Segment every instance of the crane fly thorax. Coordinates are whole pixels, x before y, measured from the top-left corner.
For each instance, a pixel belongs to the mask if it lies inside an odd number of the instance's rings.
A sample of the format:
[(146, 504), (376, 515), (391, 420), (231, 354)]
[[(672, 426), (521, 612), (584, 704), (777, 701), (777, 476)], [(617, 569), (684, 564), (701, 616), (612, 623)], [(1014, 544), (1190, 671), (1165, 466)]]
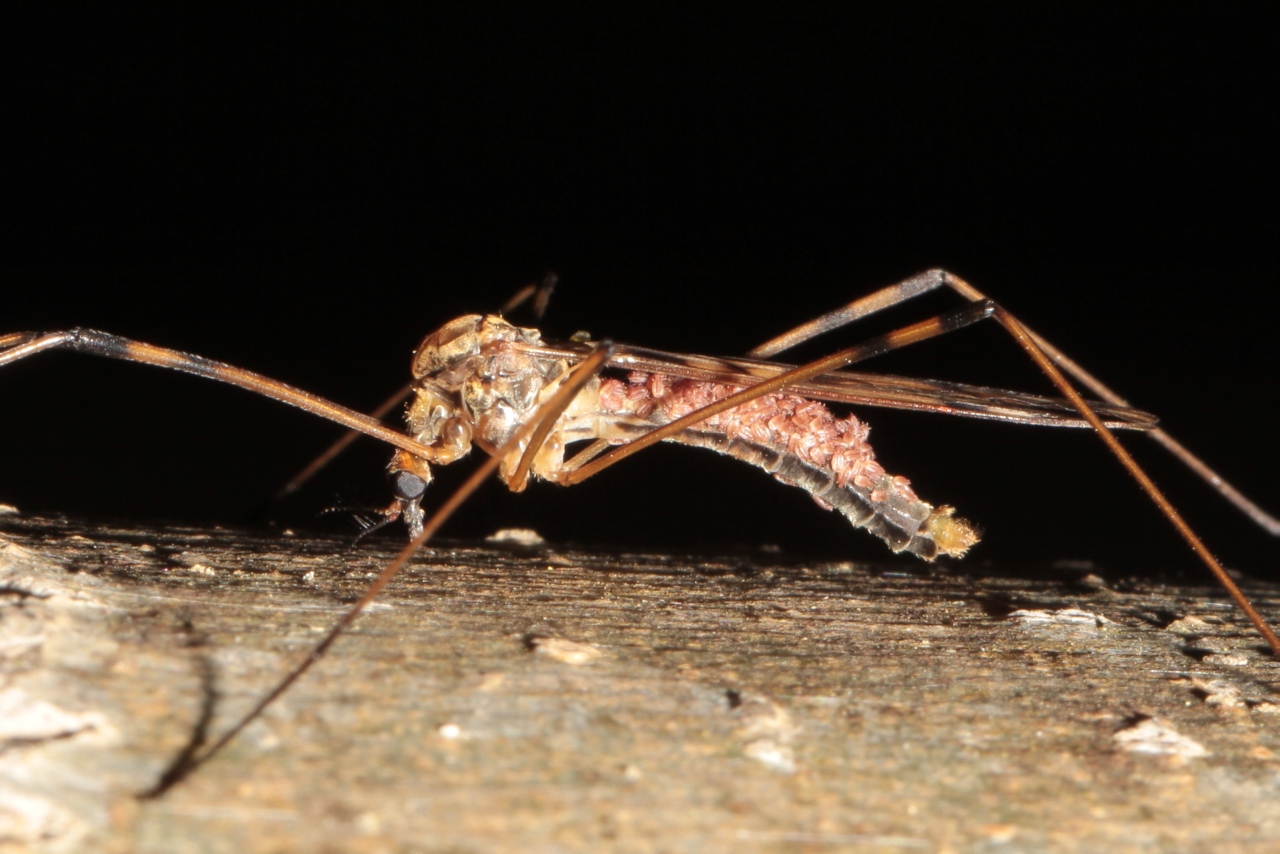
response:
[(425, 339), (413, 361), (418, 400), (410, 410), (410, 428), (425, 444), (433, 444), (444, 438), (444, 426), (456, 419), (467, 422), (474, 441), (487, 451), (497, 450), (536, 410), (547, 388), (568, 371), (563, 360), (534, 357), (517, 345), (541, 343), (539, 330), (517, 327), (496, 316), (468, 315), (453, 321)]
[[(436, 452), (430, 463), (447, 464), (467, 454), (473, 442), (491, 454), (501, 447), (547, 400), (570, 370), (566, 360), (534, 355), (523, 346), (541, 344), (541, 333), (535, 329), (517, 327), (496, 316), (467, 315), (450, 322), (424, 339), (413, 359), (415, 397), (408, 410), (409, 433)], [(548, 454), (556, 456), (558, 441), (553, 439)], [(535, 466), (535, 471), (546, 470), (546, 466)]]

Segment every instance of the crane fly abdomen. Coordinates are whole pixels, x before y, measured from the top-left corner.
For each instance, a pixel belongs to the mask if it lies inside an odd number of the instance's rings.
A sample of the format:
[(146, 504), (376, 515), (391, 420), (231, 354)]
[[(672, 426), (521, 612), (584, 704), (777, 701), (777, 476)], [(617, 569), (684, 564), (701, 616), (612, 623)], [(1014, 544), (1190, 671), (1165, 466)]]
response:
[[(939, 554), (960, 556), (979, 539), (971, 525), (952, 516), (950, 507), (935, 508), (917, 497), (906, 478), (886, 473), (867, 442), (868, 427), (853, 415), (838, 418), (821, 402), (785, 392), (765, 394), (670, 436), (666, 441), (707, 448), (760, 467), (784, 483), (805, 489), (821, 507), (836, 510), (885, 541), (893, 551), (909, 551), (929, 561)], [(537, 330), (516, 327), (497, 316), (468, 315), (454, 320), (426, 338), (414, 358), (415, 398), (408, 410), (409, 433), (435, 451), (426, 461), (399, 451), (389, 467), (399, 477), (410, 471), (426, 489), (430, 463), (445, 464), (466, 455), (472, 442), (493, 454), (553, 395), (572, 366), (568, 359), (540, 353), (541, 335)], [(572, 442), (600, 439), (618, 445), (741, 390), (741, 386), (632, 371), (627, 380), (592, 378), (562, 415), (532, 460), (531, 473), (556, 483), (566, 473), (565, 448)], [(504, 459), (498, 473), (513, 491), (523, 490), (527, 477), (514, 475), (526, 445), (520, 445)], [(399, 508), (415, 534), (421, 517), (419, 494), (398, 496)]]
[[(839, 419), (823, 404), (791, 393), (766, 394), (726, 411), (712, 415), (698, 425), (666, 440), (713, 450), (760, 467), (782, 482), (806, 490), (822, 508), (838, 510), (854, 524), (884, 540), (894, 552), (909, 551), (929, 561), (939, 554), (960, 556), (979, 539), (971, 525), (952, 516), (950, 507), (936, 508), (918, 498), (905, 477), (888, 474), (876, 460), (868, 439), (869, 427), (851, 414)], [(740, 387), (633, 371), (625, 382), (609, 378), (601, 381), (600, 407), (609, 414), (639, 417), (656, 427), (738, 392)]]

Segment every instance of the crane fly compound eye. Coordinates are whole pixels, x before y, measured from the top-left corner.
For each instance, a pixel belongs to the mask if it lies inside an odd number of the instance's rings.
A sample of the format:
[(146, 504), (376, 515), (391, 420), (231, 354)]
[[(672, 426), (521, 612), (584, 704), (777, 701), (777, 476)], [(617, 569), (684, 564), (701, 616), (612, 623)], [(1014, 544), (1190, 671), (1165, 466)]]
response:
[(419, 475), (409, 471), (396, 471), (391, 474), (391, 483), (393, 492), (397, 498), (409, 501), (419, 499), (425, 493), (427, 486), (427, 481)]

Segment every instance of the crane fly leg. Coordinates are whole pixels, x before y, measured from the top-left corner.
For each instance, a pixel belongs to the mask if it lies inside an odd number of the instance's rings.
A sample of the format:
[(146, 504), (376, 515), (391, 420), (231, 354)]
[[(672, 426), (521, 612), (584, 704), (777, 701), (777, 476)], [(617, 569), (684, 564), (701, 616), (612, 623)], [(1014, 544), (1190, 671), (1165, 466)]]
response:
[[(1147, 432), (1149, 436), (1190, 469), (1242, 512), (1270, 534), (1280, 537), (1280, 519), (1266, 511), (1233, 486), (1163, 429), (1158, 427)], [(1116, 393), (1055, 346), (1026, 326), (1021, 325), (1028, 337), (1060, 368), (1104, 401), (1119, 406), (1130, 405), (1123, 397)], [(943, 271), (938, 271), (948, 286), (967, 299), (974, 301), (987, 300), (986, 296), (964, 280)]]
[[(571, 485), (582, 481), (626, 457), (719, 413), (761, 396), (781, 391), (813, 378), (879, 355), (968, 326), (989, 317), (997, 307), (988, 301), (940, 315), (871, 339), (867, 341), (761, 381), (725, 398), (646, 433), (633, 441), (617, 446), (608, 453), (584, 464), (575, 457), (567, 463), (565, 475), (556, 481), (564, 485)], [(581, 453), (591, 453), (598, 442)]]
[[(770, 357), (827, 332), (833, 331), (879, 311), (904, 303), (918, 296), (946, 287), (972, 302), (985, 302), (990, 298), (963, 279), (944, 270), (934, 269), (878, 290), (799, 326), (753, 349), (748, 355), (763, 358)], [(1280, 537), (1280, 519), (1265, 510), (1246, 496), (1162, 428), (1157, 426), (1146, 433), (1243, 513), (1270, 534)], [(1046, 339), (1025, 325), (1020, 325), (1030, 339), (1060, 368), (1105, 402), (1118, 406), (1132, 406), (1127, 400), (1115, 392)]]
[(573, 372), (551, 398), (538, 411), (535, 417), (522, 425), (501, 448), (486, 458), (425, 523), (422, 529), (382, 571), (361, 596), (299, 664), (291, 671), (245, 715), (202, 754), (193, 757), (184, 755), (179, 762), (165, 772), (155, 787), (138, 796), (147, 799), (157, 798), (214, 757), (314, 665), (445, 522), (497, 469), (504, 459), (524, 442), (530, 440), (524, 456), (531, 459), (538, 449), (532, 438), (545, 437), (557, 419), (586, 384), (600, 372), (613, 351), (611, 342), (599, 342), (589, 357), (574, 367)]
[(238, 387), (292, 406), (385, 442), (416, 455), (430, 455), (431, 449), (401, 432), (389, 428), (372, 418), (290, 385), (250, 371), (210, 359), (93, 330), (75, 329), (46, 333), (12, 333), (0, 337), (0, 367), (49, 350), (68, 349), (75, 352), (155, 366), (191, 374)]
[(1049, 355), (1013, 315), (996, 305), (995, 319), (1009, 332), (1064, 395), (1090, 423), (1099, 437), (1161, 511), (1246, 615), (1267, 642), (1275, 656), (1280, 657), (1280, 639), (1266, 622), (1181, 515), (1062, 373)]
[[(775, 338), (752, 351), (752, 355), (771, 355), (881, 310), (945, 286), (974, 303), (996, 305), (993, 315), (1088, 422), (1113, 454), (1147, 494), (1260, 632), (1276, 656), (1280, 657), (1280, 640), (1176, 509), (1065, 377), (1064, 371), (1109, 404), (1129, 407), (1129, 403), (1066, 355), (966, 281), (943, 270), (932, 270), (864, 297)], [(1165, 431), (1157, 426), (1148, 434), (1260, 526), (1274, 535), (1280, 535), (1280, 521), (1243, 495)]]

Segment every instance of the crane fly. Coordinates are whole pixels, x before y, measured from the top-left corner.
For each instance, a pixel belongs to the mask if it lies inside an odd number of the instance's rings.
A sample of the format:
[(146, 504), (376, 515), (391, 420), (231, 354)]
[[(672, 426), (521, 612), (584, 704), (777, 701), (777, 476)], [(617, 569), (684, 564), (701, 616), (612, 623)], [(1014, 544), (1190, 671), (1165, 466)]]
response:
[[(946, 505), (934, 506), (919, 498), (907, 478), (884, 471), (867, 442), (867, 426), (855, 416), (836, 417), (826, 403), (935, 412), (1028, 425), (1093, 429), (1231, 595), (1278, 656), (1280, 640), (1180, 515), (1112, 434), (1114, 429), (1135, 430), (1151, 435), (1249, 516), (1275, 534), (1280, 523), (1231, 487), (1159, 427), (1154, 416), (1135, 409), (1056, 348), (961, 278), (936, 269), (881, 289), (763, 344), (741, 359), (680, 355), (586, 339), (549, 343), (534, 329), (516, 327), (497, 315), (468, 315), (451, 321), (425, 338), (413, 357), (407, 432), (270, 378), (205, 358), (89, 330), (0, 335), (0, 366), (58, 347), (173, 369), (228, 383), (292, 405), (396, 447), (389, 468), (394, 499), (384, 514), (406, 521), (411, 541), (300, 664), (209, 748), (194, 745), (147, 795), (159, 795), (215, 755), (314, 664), (454, 511), (494, 472), (512, 491), (523, 491), (531, 476), (563, 485), (573, 485), (660, 440), (704, 447), (752, 463), (885, 541), (891, 549), (931, 560), (940, 555), (960, 557), (978, 540), (977, 530)], [(993, 319), (1009, 332), (1064, 396), (1060, 399), (947, 382), (847, 371), (852, 364), (986, 320)], [(968, 300), (968, 304), (797, 367), (771, 360), (773, 356), (813, 337), (944, 286)], [(429, 518), (420, 507), (435, 467), (468, 455), (475, 444), (490, 455)], [(1087, 402), (1063, 375), (1068, 373), (1102, 400)], [(571, 445), (590, 443), (570, 456)]]

